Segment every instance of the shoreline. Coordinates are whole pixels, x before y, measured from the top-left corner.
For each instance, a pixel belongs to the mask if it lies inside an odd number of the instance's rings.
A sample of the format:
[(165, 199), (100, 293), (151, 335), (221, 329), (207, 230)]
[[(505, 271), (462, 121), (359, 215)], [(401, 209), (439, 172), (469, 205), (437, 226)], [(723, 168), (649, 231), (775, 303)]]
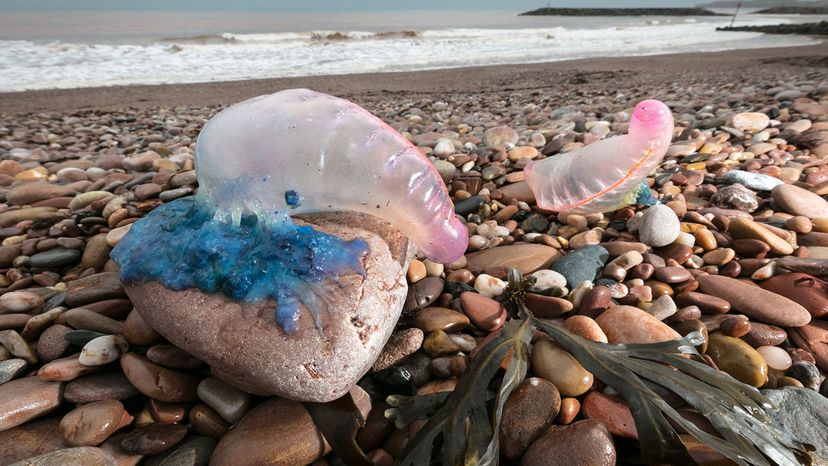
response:
[[(711, 74), (729, 73), (736, 77), (750, 67), (764, 64), (769, 60), (793, 66), (824, 66), (828, 51), (824, 43), (793, 47), (738, 49), (717, 52), (698, 52), (640, 56), (591, 58), (530, 64), (499, 65), (402, 72), (350, 74), (178, 84), (136, 85), (45, 90), (0, 93), (0, 116), (53, 111), (75, 111), (159, 107), (225, 105), (258, 95), (296, 87), (306, 87), (369, 104), (375, 100), (397, 95), (470, 94), (548, 89), (554, 92), (570, 88), (577, 91), (578, 85), (588, 90), (607, 90), (607, 85), (630, 89), (643, 88), (657, 89), (660, 84), (675, 82), (691, 83)], [(623, 76), (623, 83), (606, 83), (606, 77)]]

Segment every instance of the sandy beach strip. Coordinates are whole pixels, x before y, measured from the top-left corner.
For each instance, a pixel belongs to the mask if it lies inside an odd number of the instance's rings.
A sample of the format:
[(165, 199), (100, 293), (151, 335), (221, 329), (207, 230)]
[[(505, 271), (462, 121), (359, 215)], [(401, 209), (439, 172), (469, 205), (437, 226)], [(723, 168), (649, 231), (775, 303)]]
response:
[(396, 96), (445, 95), (538, 90), (565, 101), (569, 93), (577, 91), (597, 91), (646, 90), (654, 92), (668, 84), (691, 85), (711, 80), (738, 85), (741, 76), (784, 73), (786, 67), (821, 68), (828, 66), (828, 43), (810, 46), (735, 50), (717, 52), (691, 53), (635, 57), (595, 58), (534, 64), (520, 64), (405, 72), (356, 74), (182, 84), (121, 86), (0, 93), (0, 114), (34, 113), (52, 111), (103, 110), (158, 107), (227, 105), (254, 96), (289, 88), (305, 87), (351, 99), (370, 107), (371, 102)]

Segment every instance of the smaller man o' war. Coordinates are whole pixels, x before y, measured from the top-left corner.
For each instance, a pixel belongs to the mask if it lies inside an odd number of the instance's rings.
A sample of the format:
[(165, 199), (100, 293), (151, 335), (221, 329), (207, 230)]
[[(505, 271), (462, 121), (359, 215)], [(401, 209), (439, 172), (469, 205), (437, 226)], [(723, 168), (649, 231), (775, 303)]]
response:
[(609, 212), (637, 201), (639, 187), (646, 176), (658, 166), (670, 145), (674, 125), (671, 110), (663, 103), (656, 100), (646, 100), (637, 105), (632, 113), (628, 135), (611, 137), (588, 145), (576, 150), (531, 163), (524, 169), (525, 177), (535, 196), (538, 205), (548, 210), (587, 213)]

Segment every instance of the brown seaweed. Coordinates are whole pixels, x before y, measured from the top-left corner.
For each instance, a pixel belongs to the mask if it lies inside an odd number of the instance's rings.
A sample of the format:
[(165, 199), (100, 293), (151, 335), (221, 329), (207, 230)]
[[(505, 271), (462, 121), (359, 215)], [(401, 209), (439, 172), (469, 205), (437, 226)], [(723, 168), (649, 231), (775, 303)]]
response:
[[(588, 341), (553, 323), (536, 318), (523, 304), (523, 295), (532, 282), (522, 280), (518, 271), (510, 270), (507, 296), (516, 309), (515, 315), (498, 335), (488, 342), (471, 362), (452, 393), (420, 397), (390, 396), (388, 401), (393, 407), (385, 412), (401, 428), (418, 419), (428, 420), (404, 450), (399, 464), (405, 466), (429, 464), (439, 452), (444, 466), (498, 465), (498, 431), (503, 405), (511, 392), (525, 377), (528, 364), (528, 344), (535, 329), (546, 333), (569, 352), (598, 379), (614, 389), (623, 397), (633, 413), (644, 462), (651, 464), (695, 464), (670, 421), (704, 444), (740, 465), (782, 465), (811, 464), (809, 453), (814, 447), (802, 443), (766, 414), (773, 407), (758, 390), (704, 364), (694, 346), (700, 343), (698, 332), (680, 339), (656, 344), (605, 344)], [(677, 395), (710, 421), (721, 436), (711, 435), (684, 418), (660, 394), (665, 392)], [(500, 372), (502, 363), (508, 355), (510, 359), (504, 375), (494, 391), (494, 404), (490, 386)]]

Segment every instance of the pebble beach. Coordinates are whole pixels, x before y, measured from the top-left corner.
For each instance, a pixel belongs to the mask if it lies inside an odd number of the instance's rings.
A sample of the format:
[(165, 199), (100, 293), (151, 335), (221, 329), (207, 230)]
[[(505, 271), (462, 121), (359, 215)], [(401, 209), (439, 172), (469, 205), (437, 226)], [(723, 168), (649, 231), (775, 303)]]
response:
[[(252, 96), (302, 86), (352, 100), (378, 116), (419, 148), (436, 166), (469, 233), (468, 252), (452, 264), (437, 264), (418, 255), (403, 271), (408, 285), (402, 316), (371, 369), (350, 392), (366, 421), (356, 440), (376, 466), (392, 466), (423, 423), (398, 429), (384, 416), (388, 394), (430, 394), (453, 390), (481, 346), (506, 324), (506, 273), (511, 267), (537, 279), (524, 300), (535, 316), (557, 323), (588, 340), (607, 343), (655, 343), (700, 331), (705, 340), (698, 348), (709, 365), (761, 390), (779, 409), (772, 415), (828, 460), (828, 292), (828, 83), (828, 47), (815, 46), (394, 73), (191, 84), (0, 93), (0, 465), (262, 465), (340, 465), (303, 403), (263, 394), (212, 370), (204, 360), (169, 342), (140, 316), (125, 292), (109, 254), (135, 222), (160, 205), (197, 193), (194, 147), (203, 124), (225, 106)], [(625, 401), (550, 340), (538, 337), (532, 345), (528, 376), (506, 402), (500, 435), (501, 464), (531, 466), (555, 464), (611, 465), (639, 459), (633, 417)], [(657, 171), (646, 180), (659, 204), (589, 215), (550, 212), (537, 207), (521, 171), (528, 162), (562, 154), (627, 131), (631, 109), (643, 99), (660, 99), (674, 112), (674, 142)], [(722, 456), (688, 436), (681, 435), (698, 464), (728, 464)], [(676, 407), (703, 430), (713, 427), (691, 409)], [(240, 365), (257, 354), (236, 354)]]

